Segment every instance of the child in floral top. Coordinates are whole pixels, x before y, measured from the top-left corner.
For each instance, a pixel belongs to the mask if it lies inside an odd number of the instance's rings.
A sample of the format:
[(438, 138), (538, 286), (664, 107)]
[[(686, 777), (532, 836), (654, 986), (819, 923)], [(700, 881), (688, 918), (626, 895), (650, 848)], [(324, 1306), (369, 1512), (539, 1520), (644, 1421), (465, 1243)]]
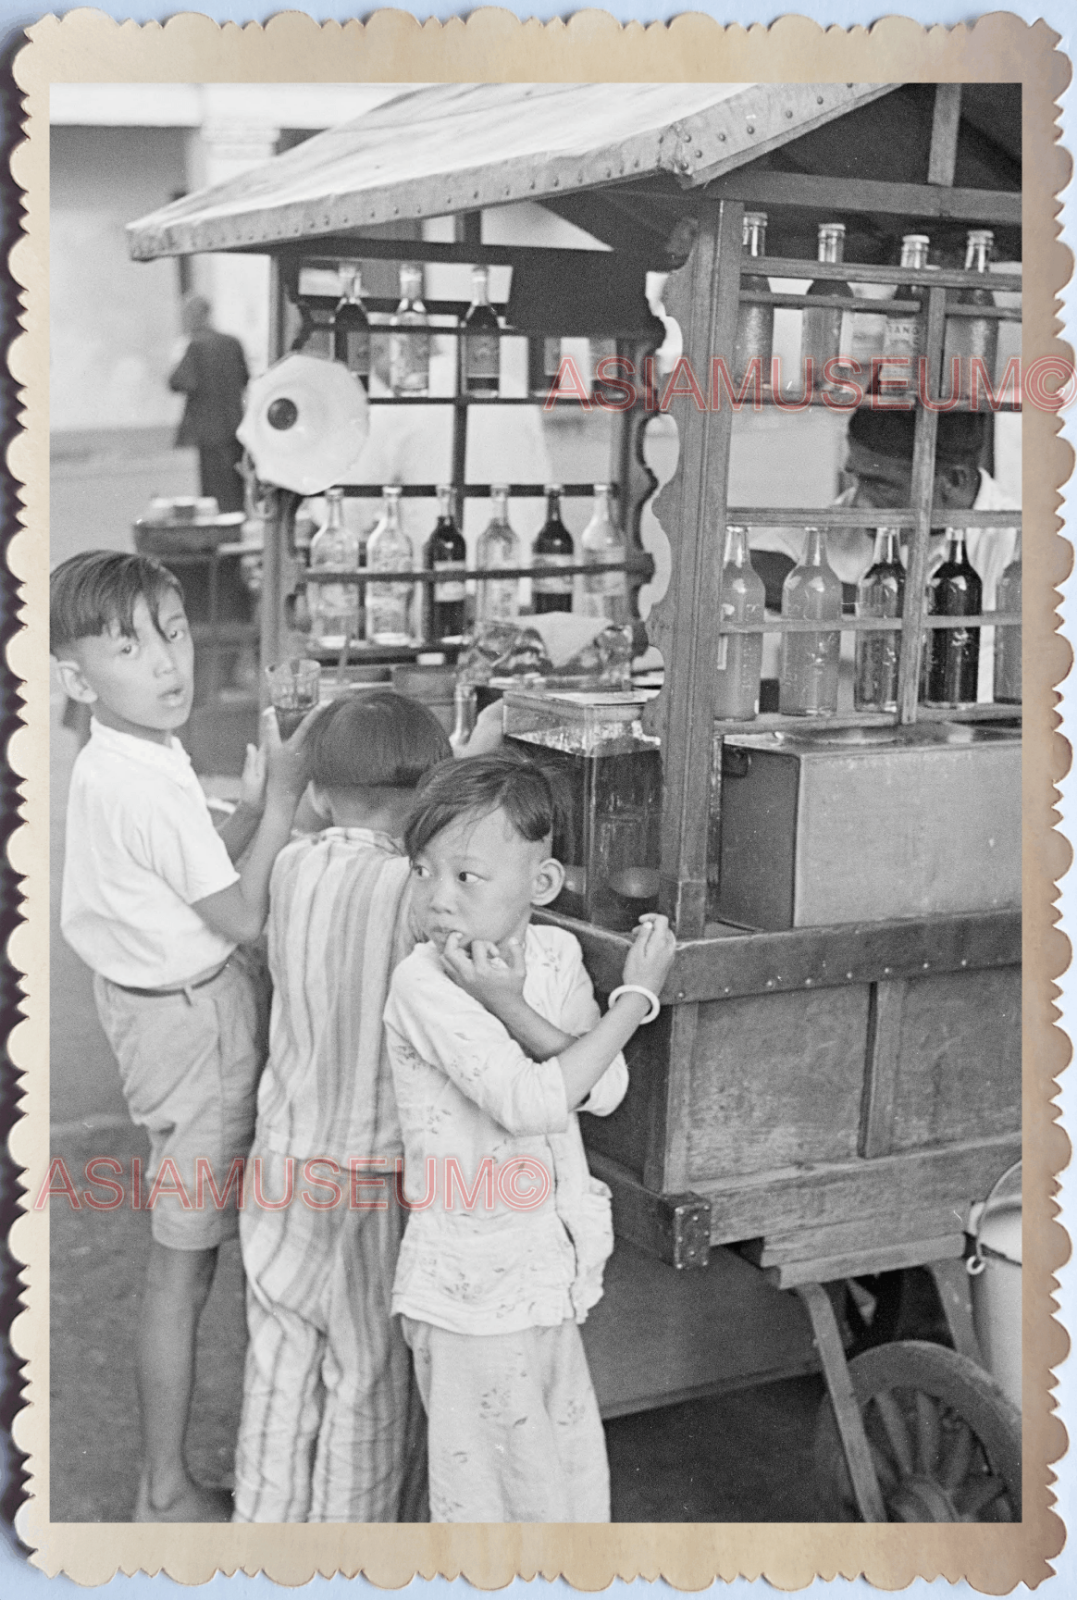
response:
[(576, 939), (561, 929), (530, 925), (531, 908), (553, 902), (563, 883), (563, 867), (550, 853), (556, 803), (547, 777), (533, 764), (500, 753), (443, 765), (425, 779), (404, 835), (412, 864), (414, 912), (427, 938), (396, 968), (384, 1017), (405, 1148), (405, 1189), (411, 1210), (396, 1274), (392, 1308), (401, 1314), (428, 1417), (431, 1517), (443, 1521), (609, 1521), (609, 1486), (603, 1432), (577, 1325), (600, 1296), (602, 1268), (613, 1246), (609, 1191), (589, 1175), (575, 1110), (609, 1115), (628, 1087), (622, 1048), (640, 1024), (658, 1012), (655, 998), (674, 958), (674, 941), (664, 917), (643, 917), (625, 961), (624, 984), (601, 1017)]

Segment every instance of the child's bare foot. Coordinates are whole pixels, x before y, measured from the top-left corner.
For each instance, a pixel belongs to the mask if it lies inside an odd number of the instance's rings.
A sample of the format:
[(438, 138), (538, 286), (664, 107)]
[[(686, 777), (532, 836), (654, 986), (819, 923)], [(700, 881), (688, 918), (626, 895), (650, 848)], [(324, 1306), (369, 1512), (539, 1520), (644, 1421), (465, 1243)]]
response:
[(230, 1522), (233, 1514), (233, 1497), (229, 1490), (207, 1487), (190, 1480), (164, 1505), (159, 1505), (151, 1498), (148, 1481), (144, 1476), (140, 1482), (133, 1519), (134, 1523), (159, 1523)]

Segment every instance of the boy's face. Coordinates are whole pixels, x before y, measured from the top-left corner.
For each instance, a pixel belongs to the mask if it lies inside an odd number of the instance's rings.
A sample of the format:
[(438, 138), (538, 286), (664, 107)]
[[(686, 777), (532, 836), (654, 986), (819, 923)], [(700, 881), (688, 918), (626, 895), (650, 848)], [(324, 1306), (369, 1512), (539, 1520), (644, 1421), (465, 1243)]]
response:
[(503, 948), (511, 938), (523, 938), (533, 905), (547, 904), (559, 894), (564, 879), (561, 864), (549, 856), (548, 841), (529, 842), (522, 837), (502, 809), (485, 814), (460, 817), (432, 839), (413, 863), (415, 907), (424, 930), (440, 951), (451, 933), (459, 933), (467, 946), (475, 939), (491, 941)]
[(140, 596), (133, 607), (132, 633), (125, 633), (116, 621), (102, 634), (78, 639), (67, 660), (58, 661), (58, 671), (65, 690), (72, 698), (92, 705), (95, 717), (109, 727), (156, 742), (167, 743), (172, 731), (188, 721), (193, 695), (193, 645), (182, 601), (174, 590), (166, 590), (160, 601), (156, 625), (147, 599)]

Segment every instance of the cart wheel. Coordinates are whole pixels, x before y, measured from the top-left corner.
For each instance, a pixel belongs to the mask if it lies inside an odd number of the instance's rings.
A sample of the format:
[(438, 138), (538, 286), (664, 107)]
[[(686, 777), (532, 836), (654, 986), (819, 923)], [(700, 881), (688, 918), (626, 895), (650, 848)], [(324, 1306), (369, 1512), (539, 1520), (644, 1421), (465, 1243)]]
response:
[[(1008, 1522), (1021, 1520), (1021, 1414), (979, 1366), (948, 1348), (917, 1340), (873, 1347), (851, 1361), (848, 1367), (890, 1522)], [(815, 1458), (821, 1515), (827, 1521), (859, 1521), (851, 1482), (829, 1397), (822, 1404), (815, 1440)]]

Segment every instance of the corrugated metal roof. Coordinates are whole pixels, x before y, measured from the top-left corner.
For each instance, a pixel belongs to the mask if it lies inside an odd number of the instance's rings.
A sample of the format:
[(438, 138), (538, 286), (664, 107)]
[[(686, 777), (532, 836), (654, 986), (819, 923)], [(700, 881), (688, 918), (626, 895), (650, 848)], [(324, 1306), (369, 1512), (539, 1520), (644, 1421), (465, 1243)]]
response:
[(224, 183), (197, 192), (128, 225), (129, 250), (134, 259), (265, 246), (357, 231), (378, 224), (557, 196), (660, 174), (670, 175), (690, 189), (892, 90), (893, 85), (795, 84), (527, 84), (436, 85), (404, 95)]

